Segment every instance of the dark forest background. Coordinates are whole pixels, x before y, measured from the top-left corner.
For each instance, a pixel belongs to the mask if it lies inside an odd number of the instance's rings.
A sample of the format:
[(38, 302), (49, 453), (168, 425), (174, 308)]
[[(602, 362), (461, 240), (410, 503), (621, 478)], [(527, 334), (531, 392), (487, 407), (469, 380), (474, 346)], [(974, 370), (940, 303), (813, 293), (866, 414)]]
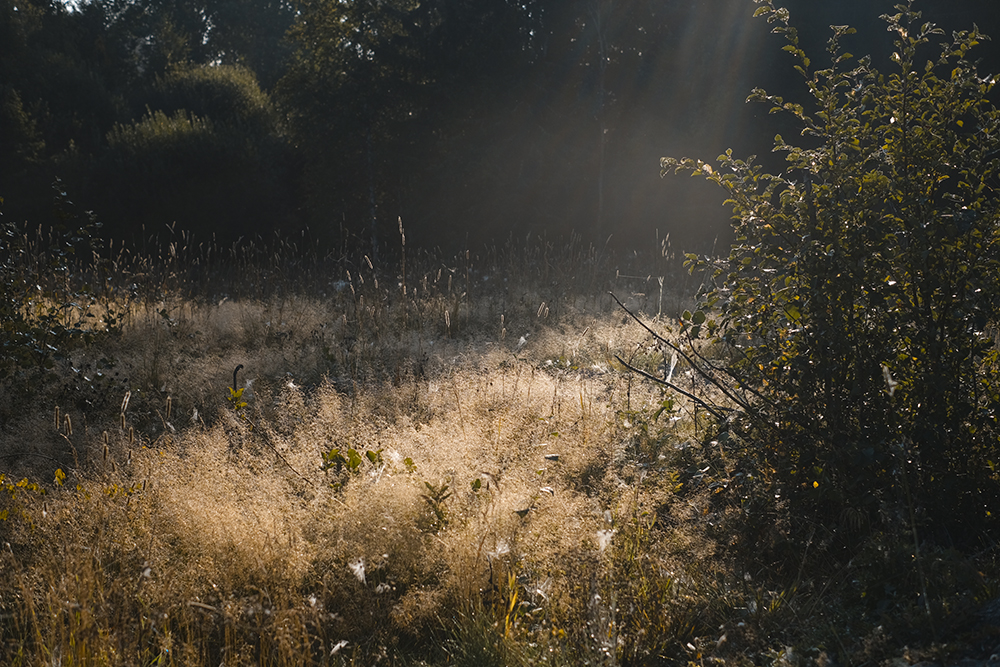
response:
[[(775, 171), (782, 165), (769, 151), (774, 133), (795, 134), (788, 121), (744, 100), (755, 85), (796, 98), (804, 89), (780, 38), (754, 12), (752, 0), (87, 0), (73, 5), (48, 0), (0, 0), (0, 191), (5, 219), (42, 225), (56, 222), (51, 185), (57, 178), (79, 208), (95, 211), (107, 237), (135, 242), (171, 227), (193, 232), (195, 242), (308, 230), (324, 244), (398, 244), (398, 219), (405, 225), (408, 244), (451, 249), (531, 233), (554, 237), (576, 232), (587, 242), (625, 247), (652, 244), (668, 235), (674, 250), (704, 251), (727, 239), (728, 214), (719, 192), (700, 180), (658, 178), (661, 155), (713, 158), (729, 147), (738, 155), (756, 154)], [(852, 24), (859, 32), (845, 44), (856, 57), (870, 53), (880, 67), (887, 66), (891, 39), (878, 15), (893, 10), (889, 0), (785, 1), (816, 65), (822, 65), (830, 24)], [(948, 31), (973, 26), (1000, 35), (1000, 3), (977, 0), (927, 0), (915, 6)], [(997, 70), (996, 46), (988, 45), (984, 70)]]

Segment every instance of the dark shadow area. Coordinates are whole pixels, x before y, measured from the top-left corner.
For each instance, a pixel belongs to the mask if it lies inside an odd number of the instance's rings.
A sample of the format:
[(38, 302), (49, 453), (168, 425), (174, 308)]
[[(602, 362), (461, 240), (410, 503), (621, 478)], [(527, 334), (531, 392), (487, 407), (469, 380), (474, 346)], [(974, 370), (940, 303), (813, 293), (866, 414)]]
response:
[[(658, 175), (661, 156), (714, 158), (730, 147), (737, 156), (756, 155), (768, 171), (782, 170), (783, 157), (770, 153), (774, 135), (797, 131), (789, 119), (745, 100), (755, 86), (807, 104), (791, 57), (750, 0), (586, 0), (386, 2), (305, 2), (295, 11), (288, 3), (256, 0), (237, 12), (229, 3), (92, 0), (70, 6), (46, 0), (2, 0), (0, 46), (0, 190), (8, 220), (54, 225), (49, 185), (58, 177), (79, 206), (96, 212), (107, 237), (139, 244), (167, 226), (192, 232), (196, 242), (229, 244), (237, 238), (308, 229), (327, 247), (365, 244), (377, 254), (398, 245), (401, 218), (411, 245), (456, 250), (533, 234), (565, 239), (573, 232), (589, 243), (623, 250), (670, 241), (668, 252), (724, 250), (732, 239), (723, 192), (702, 182)], [(859, 31), (844, 43), (857, 58), (868, 53), (880, 68), (888, 63), (892, 41), (878, 15), (894, 10), (890, 1), (822, 3), (786, 1), (814, 68), (825, 67), (829, 25), (850, 24)], [(1000, 30), (1000, 9), (989, 2), (916, 3), (916, 7), (948, 32), (978, 25), (986, 34)], [(979, 47), (984, 73), (999, 66), (994, 48)]]

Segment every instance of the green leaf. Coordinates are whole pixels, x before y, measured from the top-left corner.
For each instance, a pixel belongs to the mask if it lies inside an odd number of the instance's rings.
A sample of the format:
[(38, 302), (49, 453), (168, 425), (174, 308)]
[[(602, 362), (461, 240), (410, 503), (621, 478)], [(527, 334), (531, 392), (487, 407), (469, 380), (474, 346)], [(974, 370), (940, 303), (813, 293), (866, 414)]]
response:
[(653, 415), (652, 421), (655, 423), (661, 415), (665, 412), (670, 413), (674, 411), (674, 399), (667, 399), (661, 402), (660, 406)]
[(347, 453), (347, 467), (353, 472), (357, 472), (361, 464), (363, 459), (356, 449), (350, 448)]

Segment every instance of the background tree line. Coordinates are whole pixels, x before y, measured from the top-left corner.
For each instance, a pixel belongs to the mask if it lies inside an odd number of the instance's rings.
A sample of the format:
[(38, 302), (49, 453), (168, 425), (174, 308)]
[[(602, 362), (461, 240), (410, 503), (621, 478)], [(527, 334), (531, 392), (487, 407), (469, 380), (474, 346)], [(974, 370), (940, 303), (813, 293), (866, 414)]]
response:
[[(662, 154), (764, 152), (783, 120), (760, 121), (767, 109), (742, 104), (753, 85), (779, 90), (795, 76), (763, 22), (750, 20), (755, 6), (750, 0), (351, 0), (87, 0), (70, 6), (54, 0), (0, 0), (0, 193), (7, 218), (34, 223), (53, 222), (51, 184), (58, 176), (79, 205), (97, 212), (109, 236), (134, 239), (174, 223), (204, 241), (308, 228), (329, 243), (394, 241), (398, 219), (403, 218), (411, 243), (452, 247), (518, 234), (579, 232), (591, 242), (647, 243), (668, 234), (681, 249), (703, 250), (728, 229), (727, 215), (710, 186), (659, 180), (656, 166)], [(811, 3), (789, 2), (806, 38), (822, 43), (833, 21), (863, 27), (854, 49), (877, 54), (890, 43), (876, 17), (892, 3)], [(974, 18), (986, 32), (1000, 21), (1000, 9), (963, 0), (949, 3), (928, 2), (926, 14), (946, 27), (966, 27)]]

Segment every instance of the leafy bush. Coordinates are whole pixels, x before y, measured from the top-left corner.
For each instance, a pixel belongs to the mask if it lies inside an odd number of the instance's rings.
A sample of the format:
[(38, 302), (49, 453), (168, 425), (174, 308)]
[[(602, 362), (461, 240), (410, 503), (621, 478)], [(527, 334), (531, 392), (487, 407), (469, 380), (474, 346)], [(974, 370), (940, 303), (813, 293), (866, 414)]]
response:
[(202, 240), (214, 233), (221, 240), (227, 241), (278, 227), (290, 214), (280, 205), (288, 195), (288, 180), (280, 145), (243, 128), (228, 126), (181, 110), (169, 115), (161, 111), (153, 111), (139, 121), (114, 127), (108, 136), (108, 147), (97, 174), (99, 208), (119, 233), (136, 230), (135, 221), (142, 220), (148, 229), (160, 229), (177, 221), (181, 229), (198, 230)]
[(170, 116), (183, 110), (198, 117), (207, 118), (215, 123), (233, 127), (244, 127), (256, 134), (265, 135), (275, 132), (277, 117), (270, 99), (260, 88), (252, 71), (243, 68), (231, 66), (205, 66), (174, 70), (156, 80), (150, 91), (145, 94), (143, 103), (146, 108), (158, 110)]
[[(88, 290), (73, 279), (72, 273), (78, 268), (80, 258), (87, 262), (101, 250), (102, 243), (98, 233), (101, 225), (91, 212), (79, 213), (58, 180), (53, 184), (55, 217), (61, 222), (37, 243), (30, 242), (29, 237), (16, 223), (0, 222), (0, 378), (26, 370), (50, 369), (74, 347), (92, 339), (94, 328), (85, 322), (93, 316), (88, 309), (92, 300)], [(104, 319), (105, 326), (114, 326), (110, 312)]]
[[(723, 346), (732, 361), (723, 368), (705, 361), (701, 370), (741, 408), (723, 426), (720, 440), (745, 457), (728, 486), (747, 513), (786, 503), (806, 531), (819, 527), (850, 543), (900, 517), (907, 529), (924, 525), (926, 536), (965, 544), (996, 524), (1000, 383), (996, 312), (1000, 303), (1000, 201), (996, 189), (1000, 172), (1000, 115), (987, 98), (999, 77), (981, 76), (970, 54), (985, 37), (976, 30), (956, 32), (948, 39), (909, 5), (896, 5), (898, 13), (881, 17), (896, 36), (893, 74), (880, 73), (866, 56), (852, 66), (839, 41), (854, 30), (836, 25), (828, 46), (830, 66), (813, 71), (785, 9), (775, 8), (770, 0), (757, 0), (776, 33), (784, 34), (815, 105), (814, 110), (755, 89), (750, 99), (771, 103), (773, 112), (791, 113), (802, 127), (803, 147), (776, 136), (774, 150), (787, 153), (788, 168), (781, 175), (766, 174), (753, 160), (721, 155), (716, 169), (701, 160), (664, 158), (661, 170), (701, 175), (727, 190), (737, 237), (727, 260), (689, 256), (689, 266), (706, 269), (713, 278), (701, 295), (701, 308), (683, 322), (690, 338), (706, 337)], [(940, 52), (924, 62), (922, 54), (936, 43)]]
[(146, 112), (141, 118), (115, 125), (107, 135), (107, 147), (93, 176), (95, 205), (117, 236), (135, 232), (141, 220), (147, 229), (161, 229), (176, 222), (181, 229), (198, 230), (200, 240), (206, 240), (213, 234), (225, 241), (290, 226), (294, 208), (291, 204), (292, 176), (290, 153), (280, 133), (276, 115), (266, 93), (261, 91), (252, 74), (242, 68), (219, 66), (175, 71), (159, 79), (146, 98)]
[[(108, 135), (108, 144), (111, 149), (120, 153), (123, 160), (131, 159), (138, 161), (145, 156), (163, 159), (175, 158), (192, 160), (205, 155), (199, 153), (211, 152), (214, 127), (211, 121), (180, 110), (171, 115), (158, 111), (150, 112), (141, 121), (124, 125), (116, 125)], [(146, 168), (155, 169), (157, 165), (152, 160)]]

